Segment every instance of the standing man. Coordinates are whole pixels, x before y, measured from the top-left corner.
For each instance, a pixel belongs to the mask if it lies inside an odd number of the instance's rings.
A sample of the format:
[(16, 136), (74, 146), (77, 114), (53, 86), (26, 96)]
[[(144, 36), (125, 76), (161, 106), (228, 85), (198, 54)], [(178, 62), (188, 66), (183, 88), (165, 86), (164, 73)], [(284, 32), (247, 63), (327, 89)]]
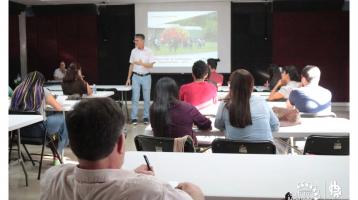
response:
[(131, 52), (129, 61), (130, 63), (126, 85), (131, 85), (131, 76), (132, 78), (132, 100), (131, 121), (132, 125), (136, 125), (138, 121), (137, 112), (138, 114), (138, 103), (140, 96), (140, 90), (142, 85), (143, 92), (144, 106), (143, 123), (148, 125), (149, 121), (150, 94), (151, 90), (151, 77), (150, 73), (153, 67), (154, 62), (155, 64), (154, 57), (152, 52), (148, 47), (144, 47), (144, 43), (145, 37), (143, 34), (136, 34), (134, 39), (135, 47)]

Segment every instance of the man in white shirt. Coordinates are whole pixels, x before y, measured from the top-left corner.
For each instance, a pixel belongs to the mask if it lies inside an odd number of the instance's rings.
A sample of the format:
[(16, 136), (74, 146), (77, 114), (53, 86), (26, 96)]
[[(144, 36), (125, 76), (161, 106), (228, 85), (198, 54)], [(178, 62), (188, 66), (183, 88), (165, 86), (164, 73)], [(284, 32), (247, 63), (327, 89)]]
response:
[(152, 52), (148, 47), (144, 47), (144, 43), (145, 37), (143, 34), (136, 34), (134, 39), (135, 47), (131, 52), (129, 61), (130, 63), (126, 85), (131, 85), (131, 76), (132, 78), (132, 102), (131, 119), (132, 124), (136, 125), (138, 121), (138, 115), (137, 117), (138, 109), (138, 103), (140, 95), (140, 90), (142, 86), (143, 93), (144, 105), (144, 109), (143, 120), (144, 124), (148, 124), (149, 122), (150, 93), (151, 91), (151, 77), (150, 73), (152, 69), (155, 62), (154, 57)]
[(58, 68), (54, 71), (54, 75), (53, 75), (55, 80), (62, 80), (64, 78), (66, 71), (66, 66), (64, 61), (61, 61), (60, 64), (59, 68)]
[(122, 169), (125, 153), (125, 137), (123, 131), (125, 120), (122, 110), (111, 98), (96, 98), (92, 99), (85, 99), (76, 105), (73, 110), (66, 115), (66, 121), (68, 129), (71, 149), (78, 159), (79, 165), (70, 164), (66, 164), (50, 168), (45, 174), (41, 182), (41, 199), (75, 199), (79, 200), (83, 199), (100, 200), (104, 199), (109, 200), (121, 199), (134, 200), (161, 200), (165, 199), (178, 200), (204, 200), (203, 194), (198, 186), (190, 183), (181, 183), (175, 188), (171, 187), (170, 184), (155, 178), (152, 165), (149, 169), (146, 165), (142, 165), (132, 171)]

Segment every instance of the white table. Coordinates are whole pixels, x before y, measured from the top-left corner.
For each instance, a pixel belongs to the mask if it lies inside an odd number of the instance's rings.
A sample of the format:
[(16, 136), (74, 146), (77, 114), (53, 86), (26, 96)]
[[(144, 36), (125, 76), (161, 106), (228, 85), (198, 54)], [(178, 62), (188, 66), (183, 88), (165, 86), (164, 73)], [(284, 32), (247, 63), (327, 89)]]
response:
[[(268, 87), (263, 86), (254, 86), (254, 90), (256, 90), (258, 92), (271, 91), (270, 90)], [(229, 86), (220, 86), (219, 88), (218, 86), (218, 91), (221, 92), (229, 92)], [(269, 93), (271, 92), (267, 92)]]
[[(109, 97), (115, 94), (114, 93), (113, 91), (96, 91), (98, 92), (91, 94), (93, 95), (87, 96), (88, 95), (83, 95), (82, 98), (98, 98)], [(52, 96), (53, 95), (59, 96), (67, 96), (69, 95), (64, 95), (63, 92), (64, 91), (51, 91)]]
[[(350, 120), (343, 118), (301, 118), (302, 123), (294, 126), (284, 127), (280, 127), (278, 131), (272, 133), (274, 138), (303, 138), (312, 135), (340, 136), (349, 136), (350, 130)], [(214, 123), (215, 119), (213, 118), (209, 118), (212, 122), (212, 130), (200, 130), (196, 128), (192, 128), (197, 138), (199, 144), (206, 143), (204, 144), (210, 143), (216, 138), (223, 138), (225, 134), (218, 129), (214, 127)], [(151, 124), (145, 127), (144, 134), (146, 135), (153, 135)]]
[(18, 135), (17, 139), (18, 151), (18, 159), (21, 165), (25, 175), (26, 186), (28, 186), (28, 177), (21, 154), (21, 144), (20, 129), (27, 126), (43, 121), (43, 116), (41, 115), (9, 115), (9, 122), (8, 131), (12, 131), (17, 130)]
[[(122, 85), (96, 85), (97, 90), (100, 89), (115, 89), (119, 92), (121, 92), (121, 100), (125, 105), (127, 117), (128, 120), (129, 118), (129, 114), (127, 102), (128, 101), (127, 96), (128, 96), (127, 93), (132, 90), (132, 86)], [(91, 87), (93, 87), (92, 85)]]
[(51, 85), (45, 86), (48, 90), (53, 91), (62, 91), (62, 86), (59, 84), (55, 84), (57, 85)]
[(42, 115), (11, 115), (13, 114), (9, 115), (9, 127), (8, 131), (11, 131), (19, 129), (23, 127), (25, 127), (44, 120)]
[[(217, 111), (219, 106), (222, 101), (219, 100), (217, 103), (207, 107), (203, 109), (200, 109), (199, 111), (202, 115), (209, 116), (216, 116)], [(271, 108), (274, 107), (280, 107), (285, 108), (287, 107), (286, 102), (274, 102), (268, 101), (270, 102), (267, 102)]]
[(350, 130), (350, 120), (343, 118), (301, 118), (302, 123), (298, 125), (286, 127), (280, 127), (279, 131), (272, 134), (274, 137), (287, 138), (291, 137), (298, 138), (308, 137), (310, 135), (314, 135), (337, 136), (349, 136)]
[[(132, 86), (120, 85), (96, 85), (97, 92), (103, 92), (97, 90), (104, 89), (115, 89), (119, 92), (121, 92), (121, 100), (125, 105), (126, 112), (127, 116), (127, 119), (129, 119), (129, 114), (127, 100), (128, 102), (127, 95), (128, 97), (127, 92), (128, 92), (132, 90)], [(61, 85), (48, 85), (50, 86), (46, 86), (46, 88), (53, 92), (55, 91), (60, 92), (62, 92), (62, 88)], [(93, 85), (89, 87), (93, 88)], [(62, 94), (64, 93), (60, 93), (58, 94)]]
[(171, 181), (180, 182), (187, 181), (198, 185), (202, 190), (207, 199), (239, 199), (252, 198), (263, 199), (267, 198), (280, 199), (284, 199), (285, 193), (290, 192), (296, 197), (298, 190), (297, 186), (302, 183), (310, 184), (319, 191), (320, 197), (328, 199), (331, 198), (329, 188), (331, 182), (335, 181), (341, 187), (342, 193), (341, 199), (349, 199), (349, 156), (339, 156), (277, 155), (266, 155), (252, 154), (248, 155), (238, 154), (216, 154), (194, 153), (149, 152), (126, 152), (124, 166), (125, 169), (133, 169), (141, 164), (145, 164), (143, 157), (144, 154), (148, 156), (150, 163), (154, 168), (157, 177), (165, 181)]

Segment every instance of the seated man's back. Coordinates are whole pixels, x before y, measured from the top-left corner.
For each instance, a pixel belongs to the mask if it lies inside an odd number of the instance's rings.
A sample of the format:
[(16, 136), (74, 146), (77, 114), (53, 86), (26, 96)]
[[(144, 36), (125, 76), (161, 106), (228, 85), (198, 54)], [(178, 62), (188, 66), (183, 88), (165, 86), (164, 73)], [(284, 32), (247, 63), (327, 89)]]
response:
[(116, 199), (139, 200), (173, 199), (196, 200), (203, 200), (204, 196), (199, 187), (187, 182), (181, 183), (174, 189), (167, 183), (162, 182), (154, 177), (154, 172), (153, 168), (149, 163), (141, 165), (131, 172), (122, 168), (124, 163), (125, 153), (125, 137), (124, 133), (125, 119), (124, 115), (120, 107), (116, 102), (109, 98), (94, 98), (92, 99), (84, 99), (75, 105), (72, 111), (69, 111), (66, 116), (66, 122), (71, 149), (78, 160), (78, 165), (67, 164), (50, 168), (45, 174), (41, 182), (41, 199), (59, 199), (94, 200), (99, 199), (112, 200)]
[(199, 109), (199, 110), (208, 106), (211, 106), (212, 104), (216, 104), (217, 92), (217, 91), (216, 87), (212, 84), (205, 81), (201, 82), (194, 82), (186, 84), (180, 87), (179, 96), (180, 100), (184, 101), (191, 104)]
[(327, 89), (320, 86), (308, 86), (299, 88), (293, 90), (290, 95), (289, 98), (290, 103), (296, 107), (300, 112), (309, 113), (330, 112), (331, 112), (331, 100), (332, 96), (331, 92)]
[(124, 169), (98, 170), (87, 170), (78, 168), (76, 165), (70, 164), (66, 164), (50, 168), (46, 173), (44, 177), (41, 181), (41, 189), (48, 192), (41, 192), (41, 199), (84, 199), (99, 200), (103, 199), (110, 200), (118, 199), (139, 200), (172, 199), (192, 199), (187, 193), (181, 190), (172, 188), (171, 186), (157, 179), (153, 176), (138, 174), (133, 171), (123, 170)]

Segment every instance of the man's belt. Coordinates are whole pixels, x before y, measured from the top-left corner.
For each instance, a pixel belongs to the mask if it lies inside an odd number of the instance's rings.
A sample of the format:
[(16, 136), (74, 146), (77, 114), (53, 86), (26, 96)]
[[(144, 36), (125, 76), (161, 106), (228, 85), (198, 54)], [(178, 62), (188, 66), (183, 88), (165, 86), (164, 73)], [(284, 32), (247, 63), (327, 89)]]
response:
[(132, 73), (142, 77), (149, 75), (150, 75), (150, 73), (142, 74), (135, 72)]

